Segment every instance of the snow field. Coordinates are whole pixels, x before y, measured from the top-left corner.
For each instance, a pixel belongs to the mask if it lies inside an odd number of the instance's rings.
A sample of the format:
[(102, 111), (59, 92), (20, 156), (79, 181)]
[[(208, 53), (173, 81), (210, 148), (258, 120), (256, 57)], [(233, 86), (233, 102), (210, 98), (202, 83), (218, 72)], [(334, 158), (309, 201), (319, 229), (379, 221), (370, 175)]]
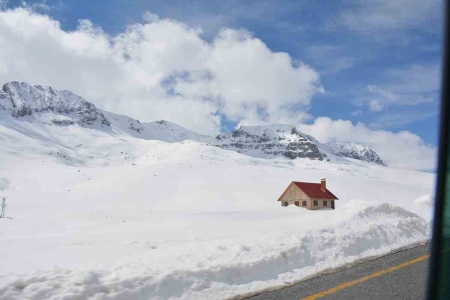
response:
[[(13, 127), (0, 127), (0, 196), (8, 196), (7, 218), (0, 221), (0, 299), (228, 299), (289, 284), (316, 274), (428, 240), (432, 208), (415, 199), (431, 199), (434, 174), (388, 168), (355, 160), (338, 158), (333, 162), (320, 161), (254, 158), (191, 141), (168, 143), (136, 139), (119, 132), (108, 133), (74, 126), (69, 130), (59, 127), (38, 126), (32, 121), (15, 123)], [(310, 211), (292, 206), (283, 209), (276, 200), (292, 180), (316, 182), (325, 177), (330, 190), (339, 197), (335, 210)]]

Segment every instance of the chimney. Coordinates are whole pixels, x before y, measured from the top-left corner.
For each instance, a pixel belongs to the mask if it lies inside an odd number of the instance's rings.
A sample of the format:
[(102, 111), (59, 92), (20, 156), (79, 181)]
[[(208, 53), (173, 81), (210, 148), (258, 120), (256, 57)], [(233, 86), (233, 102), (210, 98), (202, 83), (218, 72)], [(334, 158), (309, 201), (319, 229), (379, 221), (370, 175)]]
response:
[(325, 179), (321, 179), (321, 188), (323, 191), (327, 191), (326, 186), (326, 179), (324, 178)]

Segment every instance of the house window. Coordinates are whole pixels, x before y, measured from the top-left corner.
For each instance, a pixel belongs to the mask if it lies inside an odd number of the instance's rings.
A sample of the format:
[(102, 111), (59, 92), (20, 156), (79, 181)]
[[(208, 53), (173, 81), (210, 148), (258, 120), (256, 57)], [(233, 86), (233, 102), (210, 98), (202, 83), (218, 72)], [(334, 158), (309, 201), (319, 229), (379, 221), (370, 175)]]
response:
[(295, 201), (295, 205), (298, 206), (299, 206), (299, 201)]
[(323, 206), (327, 207), (325, 206), (327, 206), (327, 201), (323, 201)]
[(313, 203), (314, 206), (318, 206), (318, 201), (316, 200), (314, 200)]
[(284, 202), (284, 206), (288, 206), (288, 202)]
[(302, 201), (302, 206), (305, 207), (307, 206), (307, 201)]

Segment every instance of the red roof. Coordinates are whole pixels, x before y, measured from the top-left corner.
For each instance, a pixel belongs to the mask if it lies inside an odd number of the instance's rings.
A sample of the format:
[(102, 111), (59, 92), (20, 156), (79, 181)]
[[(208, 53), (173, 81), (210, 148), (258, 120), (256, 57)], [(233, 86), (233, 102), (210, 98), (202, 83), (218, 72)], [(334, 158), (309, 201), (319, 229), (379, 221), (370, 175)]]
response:
[(321, 184), (319, 183), (296, 182), (295, 182), (296, 181), (292, 182), (311, 198), (324, 199), (339, 199), (334, 195), (327, 189), (325, 191), (321, 189)]

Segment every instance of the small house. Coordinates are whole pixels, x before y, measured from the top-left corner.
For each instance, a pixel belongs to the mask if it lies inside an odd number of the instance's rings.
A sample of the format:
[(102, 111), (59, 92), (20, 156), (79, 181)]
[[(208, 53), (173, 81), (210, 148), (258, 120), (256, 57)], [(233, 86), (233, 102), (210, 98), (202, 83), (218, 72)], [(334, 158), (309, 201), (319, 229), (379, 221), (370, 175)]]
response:
[(292, 204), (301, 207), (311, 210), (315, 210), (324, 208), (335, 209), (335, 200), (339, 199), (326, 188), (326, 180), (322, 178), (320, 183), (298, 182), (294, 181), (289, 185), (283, 193), (278, 199), (278, 201), (281, 201), (281, 206), (287, 206)]

